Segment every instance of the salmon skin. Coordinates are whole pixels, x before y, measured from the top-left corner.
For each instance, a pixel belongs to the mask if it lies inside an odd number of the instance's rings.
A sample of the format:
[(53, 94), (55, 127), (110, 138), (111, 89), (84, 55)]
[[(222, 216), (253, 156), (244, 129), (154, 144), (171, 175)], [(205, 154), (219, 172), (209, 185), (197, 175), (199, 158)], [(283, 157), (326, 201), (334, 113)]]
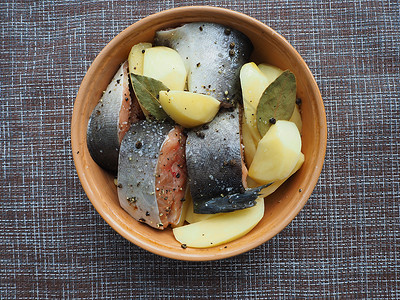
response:
[[(240, 135), (240, 127), (239, 108), (234, 109), (222, 109), (214, 119), (213, 121), (206, 125), (188, 132), (186, 147), (186, 157), (189, 180), (189, 185), (194, 207), (194, 212), (202, 214), (224, 212), (250, 207), (255, 205), (255, 200), (259, 193), (246, 190), (245, 175), (247, 171), (243, 163), (241, 142)], [(227, 197), (234, 194), (238, 194), (234, 197)]]
[(108, 86), (99, 102), (93, 110), (88, 123), (87, 134), (87, 145), (91, 156), (96, 163), (103, 168), (116, 174), (118, 163), (118, 156), (120, 144), (125, 133), (129, 129), (130, 123), (135, 122), (143, 118), (143, 114), (136, 99), (132, 99), (130, 95), (130, 91), (128, 73), (128, 62), (124, 62), (116, 73)]
[(239, 75), (242, 65), (248, 61), (253, 48), (251, 41), (242, 33), (234, 29), (219, 24), (211, 23), (189, 23), (177, 28), (166, 30), (156, 32), (154, 41), (156, 45), (166, 46), (175, 49), (181, 56), (185, 64), (188, 76), (188, 91), (193, 92), (210, 95), (222, 102), (227, 103), (229, 105), (241, 100), (241, 93)]
[(150, 226), (162, 230), (170, 224), (178, 224), (186, 186), (187, 175), (184, 149), (186, 138), (181, 127), (166, 123), (151, 122), (144, 120), (131, 125), (121, 144), (118, 171), (118, 194), (120, 205), (135, 219)]
[(243, 193), (237, 193), (221, 197), (212, 198), (208, 200), (202, 201), (197, 201), (193, 203), (194, 207), (194, 211), (204, 214), (212, 214), (224, 212), (231, 212), (235, 210), (243, 209), (251, 207), (255, 205), (255, 201), (260, 194), (261, 190), (266, 187), (267, 187), (273, 183), (270, 183), (265, 185), (255, 188), (245, 190)]

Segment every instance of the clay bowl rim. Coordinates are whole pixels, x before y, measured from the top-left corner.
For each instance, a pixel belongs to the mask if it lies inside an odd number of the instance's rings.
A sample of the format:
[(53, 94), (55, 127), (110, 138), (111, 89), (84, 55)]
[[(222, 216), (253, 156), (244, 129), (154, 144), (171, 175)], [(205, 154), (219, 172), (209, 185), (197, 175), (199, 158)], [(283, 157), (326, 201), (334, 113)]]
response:
[[(148, 16), (131, 25), (114, 37), (99, 53), (85, 75), (78, 92), (74, 106), (71, 124), (71, 143), (74, 161), (80, 182), (92, 204), (105, 221), (116, 231), (127, 240), (144, 249), (158, 255), (178, 260), (199, 261), (209, 261), (227, 258), (241, 254), (259, 246), (272, 238), (285, 228), (298, 214), (307, 202), (318, 180), (322, 169), (325, 156), (327, 140), (327, 127), (325, 110), (320, 92), (316, 82), (306, 63), (295, 49), (285, 38), (263, 23), (245, 14), (227, 9), (209, 6), (187, 6), (162, 11)], [(85, 97), (86, 89), (95, 69), (98, 69), (111, 50), (133, 32), (139, 28), (160, 18), (169, 18), (173, 16), (179, 17), (186, 14), (191, 15), (195, 14), (211, 16), (218, 16), (225, 15), (234, 18), (236, 22), (243, 22), (259, 29), (262, 33), (270, 36), (290, 53), (298, 63), (300, 68), (306, 73), (307, 80), (317, 101), (318, 123), (320, 127), (318, 139), (319, 150), (314, 164), (309, 183), (303, 190), (297, 203), (288, 215), (280, 221), (279, 226), (274, 227), (264, 235), (257, 238), (248, 243), (235, 248), (230, 248), (226, 251), (216, 252), (200, 252), (200, 254), (188, 254), (166, 247), (162, 247), (155, 241), (145, 239), (138, 234), (129, 232), (127, 228), (118, 223), (114, 214), (105, 212), (104, 206), (108, 206), (97, 198), (99, 192), (98, 187), (90, 185), (91, 175), (86, 169), (82, 156), (78, 155), (80, 147), (86, 147), (86, 143), (79, 138), (81, 134), (81, 111), (85, 103)]]

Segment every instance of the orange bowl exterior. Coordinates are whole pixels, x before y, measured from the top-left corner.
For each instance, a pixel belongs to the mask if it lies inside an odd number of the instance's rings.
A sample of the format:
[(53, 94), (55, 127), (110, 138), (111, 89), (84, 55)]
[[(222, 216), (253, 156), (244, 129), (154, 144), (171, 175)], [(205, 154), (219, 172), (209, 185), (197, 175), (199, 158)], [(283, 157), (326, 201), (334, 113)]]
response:
[[(292, 221), (307, 202), (318, 180), (324, 161), (327, 138), (327, 129), (324, 105), (316, 82), (305, 62), (293, 47), (280, 35), (264, 24), (244, 14), (220, 8), (201, 6), (175, 8), (149, 16), (135, 23), (120, 33), (99, 53), (82, 81), (74, 106), (72, 120), (71, 135), (73, 156), (79, 178), (88, 197), (96, 209), (109, 225), (127, 240), (149, 251), (162, 256), (180, 260), (202, 261), (222, 259), (243, 253), (260, 245), (272, 238), (282, 230)], [(86, 143), (86, 129), (91, 112), (121, 63), (127, 59), (130, 50), (133, 45), (140, 42), (152, 42), (154, 33), (158, 30), (196, 21), (213, 22), (220, 23), (240, 30), (250, 38), (255, 49), (251, 59), (257, 63), (269, 63), (284, 69), (290, 69), (297, 77), (297, 94), (302, 100), (302, 118), (303, 122), (302, 139), (303, 143), (302, 151), (305, 155), (305, 161), (301, 169), (274, 193), (265, 200), (265, 213), (263, 218), (253, 230), (243, 237), (224, 245), (206, 249), (184, 248), (175, 240), (171, 229), (159, 231), (136, 221), (120, 207), (113, 176), (104, 171), (91, 159)]]

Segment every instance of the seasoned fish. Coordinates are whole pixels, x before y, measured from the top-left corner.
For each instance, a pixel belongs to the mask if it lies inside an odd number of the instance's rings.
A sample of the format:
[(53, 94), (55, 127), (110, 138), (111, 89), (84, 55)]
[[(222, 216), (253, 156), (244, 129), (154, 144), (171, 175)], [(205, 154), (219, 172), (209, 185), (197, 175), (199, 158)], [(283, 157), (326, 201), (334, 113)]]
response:
[(253, 48), (251, 41), (242, 33), (238, 31), (219, 24), (211, 23), (189, 23), (177, 28), (156, 32), (155, 39), (155, 44), (170, 47), (178, 51), (184, 61), (188, 76), (188, 91), (211, 95), (220, 101), (232, 104), (241, 99), (239, 76), (240, 69), (243, 64), (247, 62)]
[(99, 165), (105, 169), (113, 172), (117, 172), (118, 160), (118, 153), (121, 141), (125, 133), (129, 128), (131, 122), (136, 122), (144, 116), (135, 97), (131, 100), (128, 77), (128, 62), (124, 62), (111, 81), (99, 102), (94, 109), (89, 120), (87, 131), (87, 145), (92, 158)]
[(168, 123), (161, 123), (141, 121), (132, 125), (122, 141), (119, 158), (118, 175), (118, 195), (121, 207), (134, 218), (155, 228), (164, 229), (170, 224), (177, 225), (179, 221), (186, 188), (187, 175), (185, 157), (185, 146), (186, 138), (181, 127), (172, 125)]
[[(253, 206), (258, 193), (250, 191), (246, 191), (246, 182), (247, 170), (243, 162), (242, 148), (240, 134), (240, 129), (239, 108), (227, 110), (221, 110), (212, 122), (193, 131), (188, 132), (186, 147), (186, 157), (189, 180), (189, 185), (194, 205), (194, 213), (209, 213), (226, 212)], [(240, 194), (233, 197), (226, 197), (234, 194)]]

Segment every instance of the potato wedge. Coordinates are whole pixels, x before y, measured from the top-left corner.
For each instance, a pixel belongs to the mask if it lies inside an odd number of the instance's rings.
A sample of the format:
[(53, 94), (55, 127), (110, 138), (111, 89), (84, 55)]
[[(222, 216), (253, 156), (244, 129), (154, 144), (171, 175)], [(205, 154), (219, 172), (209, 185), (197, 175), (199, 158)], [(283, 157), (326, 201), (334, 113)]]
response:
[(160, 91), (159, 96), (159, 100), (165, 112), (177, 123), (187, 128), (195, 127), (209, 122), (214, 118), (218, 111), (221, 103), (216, 99), (210, 96), (206, 95), (182, 91)]
[(181, 57), (178, 52), (170, 48), (162, 46), (147, 48), (144, 55), (143, 71), (143, 75), (149, 77), (156, 79), (160, 81), (166, 85), (169, 89), (174, 90), (182, 91), (185, 87), (187, 72)]
[(256, 117), (256, 113), (258, 104), (261, 96), (264, 91), (270, 82), (259, 69), (255, 63), (251, 62), (242, 66), (240, 73), (240, 80), (241, 84), (243, 101), (245, 121), (248, 125), (249, 131), (254, 139), (257, 140), (261, 139), (261, 135), (259, 133), (257, 128)]
[(258, 223), (262, 218), (264, 214), (264, 198), (258, 198), (254, 207), (223, 214), (195, 223), (172, 229), (176, 240), (182, 244), (186, 244), (188, 247), (199, 248), (207, 248), (226, 243), (239, 238), (251, 231)]
[(259, 64), (258, 67), (259, 69), (268, 80), (270, 84), (271, 83), (283, 73), (283, 70), (275, 66), (270, 65), (266, 64)]
[[(303, 153), (300, 153), (299, 159), (296, 164), (294, 168), (288, 177), (284, 179), (273, 182), (271, 185), (261, 190), (260, 195), (260, 197), (266, 197), (273, 193), (274, 192), (290, 177), (301, 168), (302, 164), (304, 163), (305, 157)], [(248, 176), (247, 181), (248, 187), (252, 188), (260, 186), (260, 184), (255, 181), (249, 177)]]
[(296, 124), (297, 127), (300, 133), (301, 133), (302, 129), (302, 121), (301, 116), (298, 105), (295, 105), (295, 108), (291, 117), (289, 120), (290, 121)]
[(255, 141), (259, 141), (261, 138), (257, 128), (256, 115), (257, 107), (263, 92), (283, 71), (276, 67), (264, 64), (257, 66), (255, 63), (251, 62), (242, 66), (240, 73), (240, 78), (243, 97), (243, 102), (245, 119), (249, 127), (250, 133)]
[(259, 140), (255, 140), (252, 135), (251, 130), (251, 129), (248, 124), (248, 123), (243, 120), (242, 125), (242, 138), (244, 149), (244, 154), (246, 165), (249, 168), (252, 162), (257, 149), (257, 147)]
[(261, 184), (265, 184), (280, 180), (287, 178), (295, 166), (299, 158), (301, 151), (301, 139), (300, 134), (296, 126), (293, 122), (280, 120), (275, 123), (260, 141), (252, 163), (249, 169), (248, 175), (253, 179)]
[(139, 75), (143, 75), (143, 71), (144, 53), (146, 52), (142, 51), (152, 47), (152, 43), (140, 43), (138, 44), (137, 44), (132, 47), (128, 57), (129, 68), (129, 72), (132, 73)]

